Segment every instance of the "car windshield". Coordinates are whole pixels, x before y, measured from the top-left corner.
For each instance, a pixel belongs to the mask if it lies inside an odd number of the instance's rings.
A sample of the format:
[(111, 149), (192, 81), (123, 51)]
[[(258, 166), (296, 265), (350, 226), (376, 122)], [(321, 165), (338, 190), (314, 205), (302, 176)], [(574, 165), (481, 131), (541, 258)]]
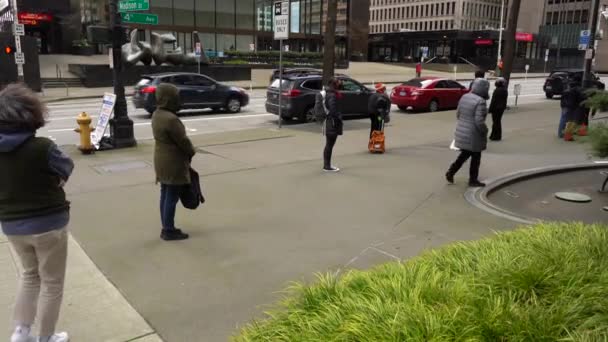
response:
[(421, 88), (425, 88), (427, 87), (435, 81), (431, 79), (414, 78), (402, 84), (408, 86), (416, 87)]
[[(282, 79), (282, 89), (290, 89), (292, 86), (294, 81)], [(270, 86), (270, 88), (273, 88), (278, 89), (279, 87), (279, 79), (275, 79)]]

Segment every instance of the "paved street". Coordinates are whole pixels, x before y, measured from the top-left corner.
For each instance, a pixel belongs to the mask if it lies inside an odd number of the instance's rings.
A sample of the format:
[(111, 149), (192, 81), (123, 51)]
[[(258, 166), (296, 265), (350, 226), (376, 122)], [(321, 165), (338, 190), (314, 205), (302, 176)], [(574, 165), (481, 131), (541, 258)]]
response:
[[(224, 114), (212, 113), (208, 110), (202, 111), (189, 111), (184, 113), (184, 122), (190, 135), (194, 135), (257, 128), (268, 128), (277, 125), (277, 116), (266, 113), (264, 106), (265, 98), (265, 91), (260, 89), (254, 89), (251, 95), (251, 103), (238, 114)], [(75, 100), (49, 104), (50, 112), (50, 123), (41, 130), (39, 134), (50, 137), (61, 145), (77, 144), (79, 140), (78, 135), (73, 131), (76, 125), (75, 118), (83, 110), (93, 117), (95, 123), (99, 109), (102, 93), (99, 99)], [(529, 79), (527, 80), (516, 80), (512, 82), (511, 88), (516, 84), (522, 84), (522, 94), (519, 99), (518, 104), (535, 103), (546, 101), (542, 88), (545, 79)], [(130, 98), (128, 98), (129, 114), (134, 121), (136, 138), (140, 140), (152, 139), (149, 115), (142, 109), (136, 109), (132, 106)], [(514, 105), (515, 97), (511, 89), (510, 105)], [(394, 84), (387, 86), (390, 92)], [(399, 112), (395, 105), (392, 111)], [(461, 82), (467, 87), (469, 82)], [(367, 84), (370, 88), (373, 84)]]

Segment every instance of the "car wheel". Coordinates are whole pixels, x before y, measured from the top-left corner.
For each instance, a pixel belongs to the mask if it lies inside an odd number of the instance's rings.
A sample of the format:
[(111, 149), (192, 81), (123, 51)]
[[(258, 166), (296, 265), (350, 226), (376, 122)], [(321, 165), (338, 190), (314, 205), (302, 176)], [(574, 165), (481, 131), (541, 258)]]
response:
[(407, 108), (409, 107), (405, 106), (398, 106), (399, 109), (403, 111), (407, 111)]
[(236, 97), (230, 97), (227, 102), (226, 106), (226, 110), (230, 113), (237, 113), (241, 111), (241, 100)]
[(429, 112), (435, 112), (439, 110), (439, 102), (435, 99), (434, 99), (430, 101), (428, 108)]
[(547, 99), (552, 99), (554, 95), (555, 94), (551, 93), (547, 92), (548, 93), (545, 93)]
[(316, 116), (315, 112), (314, 107), (308, 107), (298, 118), (298, 120), (302, 123), (308, 123), (315, 122), (316, 120)]

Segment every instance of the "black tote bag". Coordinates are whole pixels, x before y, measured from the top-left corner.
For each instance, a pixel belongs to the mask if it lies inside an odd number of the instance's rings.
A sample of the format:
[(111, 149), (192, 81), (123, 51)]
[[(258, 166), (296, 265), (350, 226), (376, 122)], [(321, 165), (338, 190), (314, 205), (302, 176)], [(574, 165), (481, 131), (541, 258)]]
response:
[(183, 206), (188, 209), (194, 210), (198, 208), (200, 204), (205, 203), (205, 199), (202, 192), (199, 174), (194, 169), (190, 168), (189, 172), (190, 172), (191, 183), (189, 185), (185, 185), (180, 197)]

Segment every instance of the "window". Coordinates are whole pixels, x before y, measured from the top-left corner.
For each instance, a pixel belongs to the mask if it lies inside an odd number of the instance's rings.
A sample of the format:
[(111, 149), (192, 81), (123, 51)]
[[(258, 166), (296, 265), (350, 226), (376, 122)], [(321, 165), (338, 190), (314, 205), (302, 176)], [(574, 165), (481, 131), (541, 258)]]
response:
[(208, 87), (214, 85), (215, 83), (206, 77), (202, 76), (193, 76), (191, 80), (188, 82), (186, 82), (186, 85), (199, 86), (203, 86)]
[(217, 22), (217, 27), (224, 28), (229, 28), (231, 29), (235, 27), (235, 7), (233, 1), (218, 1), (216, 10)]
[[(254, 30), (254, 16), (251, 12), (254, 7), (254, 0), (236, 0), (236, 27), (242, 29)], [(202, 1), (195, 1), (199, 3)]]
[(173, 4), (174, 14), (176, 20), (176, 24), (183, 26), (194, 26), (194, 13), (193, 9), (195, 5), (193, 0), (174, 0)]
[(440, 81), (435, 85), (434, 89), (444, 89), (449, 88), (447, 82), (445, 81)]
[(173, 76), (171, 80), (171, 83), (178, 86), (182, 86), (191, 85), (193, 81), (193, 79), (191, 75), (175, 75), (177, 76)]
[(302, 85), (302, 88), (304, 88), (312, 90), (319, 90), (319, 92), (322, 88), (322, 80), (307, 80), (309, 81), (305, 81)]
[(362, 89), (362, 87), (357, 83), (353, 80), (349, 79), (343, 79), (340, 88), (340, 90), (347, 91), (355, 92), (363, 90)]
[(447, 83), (447, 88), (454, 89), (465, 89), (465, 87), (459, 83), (454, 81), (448, 80)]

